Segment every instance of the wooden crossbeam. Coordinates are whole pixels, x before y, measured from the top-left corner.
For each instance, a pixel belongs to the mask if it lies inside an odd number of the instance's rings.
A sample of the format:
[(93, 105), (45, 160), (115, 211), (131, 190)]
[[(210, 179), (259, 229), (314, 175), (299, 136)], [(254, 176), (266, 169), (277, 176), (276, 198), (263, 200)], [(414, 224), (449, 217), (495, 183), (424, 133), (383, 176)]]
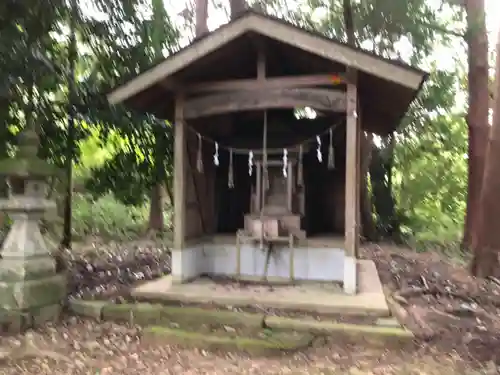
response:
[(163, 85), (165, 88), (182, 91), (186, 94), (191, 94), (195, 93), (223, 91), (250, 90), (262, 89), (265, 90), (270, 89), (323, 86), (333, 86), (341, 84), (346, 84), (347, 80), (343, 73), (333, 73), (331, 74), (307, 75), (276, 77), (268, 77), (264, 79), (241, 79), (190, 84), (170, 84), (166, 82)]
[(264, 89), (260, 89), (218, 93), (187, 100), (185, 108), (185, 118), (189, 119), (218, 114), (223, 113), (236, 112), (248, 110), (259, 110), (263, 109), (309, 107), (322, 111), (337, 112), (341, 113), (346, 111), (346, 95), (344, 91), (334, 90), (305, 88), (271, 89)]

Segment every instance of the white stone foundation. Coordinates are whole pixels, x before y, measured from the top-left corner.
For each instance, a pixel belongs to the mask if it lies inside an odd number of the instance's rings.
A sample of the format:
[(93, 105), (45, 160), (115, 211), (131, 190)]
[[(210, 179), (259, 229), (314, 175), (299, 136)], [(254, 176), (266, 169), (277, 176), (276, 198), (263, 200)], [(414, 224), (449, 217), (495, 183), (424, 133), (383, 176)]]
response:
[(204, 252), (203, 245), (201, 244), (196, 246), (182, 249), (180, 250), (176, 249), (172, 250), (171, 257), (172, 255), (171, 264), (172, 269), (171, 273), (174, 281), (179, 282), (183, 282), (195, 278), (204, 273), (206, 258)]
[(353, 295), (357, 293), (357, 260), (353, 257), (348, 256), (344, 256), (343, 279), (343, 288), (345, 293), (348, 294)]
[[(328, 248), (298, 247), (293, 249), (294, 255), (294, 279), (305, 281), (325, 281), (342, 282), (346, 293), (355, 295), (357, 280), (356, 259), (345, 256), (344, 250), (339, 248)], [(177, 282), (188, 281), (203, 274), (210, 274), (230, 276), (237, 276), (238, 269), (237, 262), (237, 245), (204, 243), (178, 250), (172, 250), (172, 272), (173, 280)], [(244, 277), (259, 278), (263, 276), (265, 263), (265, 253), (258, 246), (242, 245), (240, 249), (240, 275)], [(290, 279), (290, 248), (278, 248), (279, 259), (271, 258), (267, 276), (271, 279)]]

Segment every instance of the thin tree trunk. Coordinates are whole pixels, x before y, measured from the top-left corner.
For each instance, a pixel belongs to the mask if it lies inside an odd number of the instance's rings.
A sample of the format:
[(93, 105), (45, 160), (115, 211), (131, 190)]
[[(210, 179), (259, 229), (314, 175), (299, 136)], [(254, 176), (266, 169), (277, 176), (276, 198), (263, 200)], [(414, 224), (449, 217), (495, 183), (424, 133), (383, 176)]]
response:
[(151, 190), (150, 203), (149, 228), (150, 232), (159, 232), (163, 231), (164, 227), (163, 212), (163, 188), (162, 184), (158, 183), (153, 186)]
[(468, 193), (463, 242), (463, 247), (470, 247), (476, 226), (484, 169), (486, 146), (489, 134), (488, 117), (489, 108), (488, 71), (488, 44), (485, 20), (484, 0), (465, 0), (468, 29), (467, 35), (469, 68), (468, 77), (469, 108), (467, 118), (469, 136), (468, 155), (468, 165), (469, 169), (468, 176)]
[[(498, 161), (500, 158), (500, 53), (497, 53), (496, 70), (495, 95), (495, 102), (493, 110), (493, 121), (486, 153), (484, 176), (479, 209), (477, 217), (477, 225), (474, 229), (473, 244), (474, 255), (471, 265), (471, 270), (474, 275), (478, 277), (483, 277), (494, 276), (496, 272), (500, 267), (499, 259), (500, 247), (500, 234), (497, 219), (500, 215), (500, 200), (498, 196), (500, 189), (500, 165)], [(500, 51), (500, 39), (498, 39), (497, 47), (497, 51)]]
[(231, 19), (238, 17), (241, 13), (245, 11), (246, 7), (246, 1), (244, 0), (230, 0), (230, 15)]
[(202, 36), (208, 33), (207, 18), (208, 20), (208, 0), (196, 0), (195, 11), (195, 37), (197, 38)]
[(345, 30), (347, 39), (347, 43), (352, 46), (355, 46), (356, 42), (355, 37), (355, 32), (353, 14), (351, 2), (350, 0), (343, 0), (343, 14), (345, 26)]
[[(164, 163), (166, 150), (167, 146), (165, 140), (165, 130), (156, 125), (154, 129), (155, 144), (154, 155), (154, 184), (151, 189), (150, 196), (150, 211), (148, 227), (149, 235), (164, 231), (163, 200), (164, 185), (166, 181), (166, 171)], [(159, 59), (164, 56), (162, 50), (164, 40), (160, 31), (163, 26), (164, 20), (164, 5), (162, 0), (152, 0), (153, 18), (153, 25), (154, 29), (152, 43), (154, 51), (154, 59)]]
[(395, 201), (392, 189), (392, 170), (394, 154), (394, 138), (391, 134), (391, 138), (386, 144), (384, 148), (373, 147), (372, 151), (370, 167), (370, 176), (372, 187), (372, 192), (373, 206), (378, 217), (377, 228), (377, 235), (397, 241), (401, 240), (399, 219), (397, 215)]
[(161, 128), (155, 128), (155, 135), (154, 166), (155, 170), (154, 170), (156, 182), (151, 188), (150, 199), (150, 211), (148, 227), (150, 236), (154, 233), (163, 231), (164, 227), (163, 206), (163, 196), (164, 186), (166, 179), (166, 172), (164, 163), (165, 153), (165, 138)]
[(368, 186), (369, 170), (373, 146), (373, 134), (369, 134), (363, 137), (363, 141), (361, 145), (361, 166), (360, 197), (360, 212), (363, 237), (371, 241), (376, 240), (377, 234), (376, 226), (373, 217), (372, 201), (370, 197)]
[(77, 54), (76, 29), (76, 20), (78, 9), (77, 1), (73, 0), (71, 5), (72, 9), (70, 23), (71, 38), (69, 48), (69, 61), (68, 84), (69, 95), (68, 118), (68, 124), (66, 146), (65, 156), (66, 184), (66, 189), (64, 198), (63, 227), (62, 237), (60, 245), (63, 248), (70, 249), (72, 245), (72, 208), (73, 186), (73, 165), (75, 142), (75, 122), (76, 80), (75, 73)]
[(165, 190), (168, 198), (168, 202), (166, 202), (168, 205), (173, 206), (174, 202), (172, 186), (171, 187), (172, 183), (171, 180), (167, 180), (165, 184)]

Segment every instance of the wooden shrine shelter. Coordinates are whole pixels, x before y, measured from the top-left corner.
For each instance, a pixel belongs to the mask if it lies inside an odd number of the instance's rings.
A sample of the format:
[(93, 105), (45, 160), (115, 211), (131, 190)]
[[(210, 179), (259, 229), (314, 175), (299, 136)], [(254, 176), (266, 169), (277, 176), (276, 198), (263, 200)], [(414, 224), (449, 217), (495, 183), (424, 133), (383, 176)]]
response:
[(337, 281), (343, 284), (344, 291), (351, 294), (356, 292), (359, 221), (360, 139), (363, 130), (384, 136), (396, 128), (426, 78), (426, 73), (401, 63), (388, 60), (263, 14), (249, 10), (227, 24), (201, 38), (110, 92), (107, 99), (113, 104), (123, 103), (135, 111), (154, 114), (175, 124), (174, 222), (173, 277), (180, 281), (187, 281), (203, 274), (222, 274), (237, 277), (259, 277), (263, 275), (280, 279)]

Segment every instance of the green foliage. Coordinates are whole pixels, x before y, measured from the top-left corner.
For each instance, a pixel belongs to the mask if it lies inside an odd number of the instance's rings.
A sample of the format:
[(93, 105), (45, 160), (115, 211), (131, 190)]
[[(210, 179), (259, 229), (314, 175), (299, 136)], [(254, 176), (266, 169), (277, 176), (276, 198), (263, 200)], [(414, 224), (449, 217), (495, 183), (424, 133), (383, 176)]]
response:
[(408, 124), (398, 136), (398, 141), (394, 151), (393, 190), (397, 203), (399, 215), (402, 219), (402, 232), (417, 242), (426, 241), (444, 243), (455, 243), (461, 239), (466, 204), (467, 188), (467, 127), (464, 117), (455, 107), (455, 99), (460, 91), (460, 78), (465, 73), (457, 68), (457, 72), (447, 72), (439, 71), (434, 68), (429, 81), (413, 106), (409, 115), (405, 120)]
[[(160, 0), (92, 0), (86, 5), (94, 5), (107, 16), (97, 20), (78, 12), (76, 22), (79, 54), (76, 66), (79, 115), (76, 124), (75, 177), (84, 182), (90, 196), (75, 198), (74, 214), (75, 232), (80, 235), (98, 232), (108, 236), (145, 230), (146, 217), (144, 207), (152, 185), (171, 180), (173, 157), (172, 149), (173, 137), (171, 126), (152, 117), (131, 113), (120, 107), (109, 108), (101, 93), (178, 49), (179, 31)], [(381, 178), (388, 183), (380, 184), (395, 200), (395, 212), (386, 214), (399, 218), (402, 233), (417, 243), (443, 243), (456, 240), (460, 236), (465, 205), (467, 177), (467, 134), (464, 119), (455, 109), (457, 95), (462, 91), (463, 70), (443, 72), (430, 63), (431, 77), (406, 118), (403, 130), (393, 135), (394, 143), (386, 139), (377, 140), (377, 150), (386, 162)], [(67, 33), (70, 11), (63, 0), (49, 0), (36, 3), (6, 0), (0, 6), (0, 79), (0, 159), (15, 150), (15, 136), (31, 116), (41, 128), (42, 144), (41, 155), (62, 166), (66, 148), (68, 46)], [(352, 0), (356, 38), (359, 45), (384, 56), (403, 59), (415, 65), (428, 66), (431, 53), (438, 47), (449, 45), (451, 35), (442, 32), (452, 23), (463, 20), (462, 11), (456, 10), (449, 20), (444, 20), (429, 1)], [(260, 1), (269, 13), (290, 20), (298, 25), (346, 40), (341, 0), (302, 0), (294, 2), (279, 0)], [(412, 47), (402, 54), (398, 46), (404, 42)], [(379, 223), (385, 221), (380, 212), (375, 213)]]
[(406, 225), (413, 236), (420, 240), (440, 239), (444, 241), (456, 241), (460, 239), (462, 231), (467, 190), (467, 127), (464, 119), (458, 116), (442, 115), (436, 117), (429, 125), (425, 132), (420, 132), (417, 139), (410, 136), (406, 137), (397, 145), (395, 153), (396, 157), (395, 178), (397, 182), (395, 190), (399, 203), (398, 208), (406, 217)]
[(79, 147), (81, 156), (77, 164), (74, 169), (74, 177), (77, 181), (81, 181), (83, 182), (91, 176), (91, 170), (100, 167), (116, 153), (116, 149), (120, 147), (123, 140), (117, 134), (114, 140), (112, 135), (110, 135), (110, 141), (104, 144), (100, 140), (98, 131), (94, 128), (91, 132), (91, 135), (87, 138), (79, 142)]
[(75, 236), (80, 238), (91, 235), (101, 236), (105, 238), (116, 238), (133, 237), (138, 235), (144, 233), (147, 227), (147, 207), (125, 205), (119, 202), (111, 195), (106, 195), (96, 199), (89, 196), (81, 195), (75, 195), (73, 203), (73, 231)]
[[(77, 177), (91, 180), (87, 185), (95, 195), (113, 192), (124, 202), (137, 204), (143, 202), (153, 184), (168, 180), (172, 163), (170, 129), (160, 122), (161, 130), (157, 130), (159, 121), (151, 117), (130, 113), (119, 107), (110, 108), (101, 94), (124, 78), (137, 73), (163, 57), (163, 52), (171, 53), (176, 47), (178, 32), (172, 24), (161, 0), (146, 1), (142, 0), (97, 0), (88, 2), (85, 6), (94, 6), (108, 16), (100, 20), (86, 17), (82, 9), (74, 15), (64, 1), (52, 0), (34, 6), (10, 1), (0, 6), (2, 19), (10, 20), (0, 26), (0, 91), (0, 142), (7, 147), (0, 147), (0, 157), (6, 157), (16, 144), (15, 134), (32, 118), (40, 127), (42, 140), (40, 154), (62, 167), (69, 154), (80, 167), (80, 150), (85, 152), (85, 168), (77, 168)], [(75, 21), (79, 54), (76, 62), (77, 84), (77, 99), (75, 105), (78, 113), (74, 137), (77, 147), (68, 153), (67, 140), (69, 50), (68, 29), (70, 18)], [(102, 160), (90, 162), (88, 147), (113, 143), (118, 135), (126, 146), (108, 153), (99, 152)], [(136, 189), (115, 189), (127, 185)], [(92, 141), (85, 143), (89, 136)]]
[[(86, 186), (95, 196), (112, 193), (123, 202), (130, 204), (142, 204), (149, 195), (149, 191), (154, 184), (167, 182), (170, 178), (173, 158), (172, 153), (173, 139), (171, 128), (151, 116), (143, 116), (127, 112), (119, 107), (112, 109), (101, 103), (101, 109), (95, 109), (96, 103), (89, 103), (88, 118), (98, 129), (101, 144), (111, 143), (118, 134), (124, 141), (120, 148), (98, 168), (93, 168)], [(131, 0), (124, 2), (105, 0), (95, 0), (99, 9), (107, 14), (108, 18), (102, 21), (88, 20), (82, 26), (82, 33), (85, 37), (84, 42), (92, 52), (94, 59), (92, 78), (95, 86), (101, 91), (116, 84), (125, 78), (145, 69), (162, 58), (164, 52), (171, 53), (177, 48), (178, 30), (173, 26), (161, 0), (154, 0), (150, 2)], [(149, 10), (150, 16), (145, 15)]]
[[(429, 241), (443, 243), (457, 241), (461, 235), (465, 207), (467, 178), (467, 128), (462, 115), (456, 114), (455, 103), (464, 72), (459, 65), (455, 71), (439, 71), (431, 61), (431, 77), (403, 122), (402, 130), (386, 139), (378, 139), (375, 145), (378, 165), (371, 165), (370, 170), (374, 207), (378, 228), (390, 235), (399, 234), (416, 242)], [(463, 13), (459, 8), (451, 9), (452, 19), (443, 19), (438, 10), (425, 0), (413, 0), (401, 2), (386, 0), (363, 1), (351, 0), (353, 11), (355, 35), (357, 44), (382, 56), (402, 59), (415, 65), (429, 66), (429, 55), (438, 47), (448, 46), (460, 30), (447, 31), (450, 24), (463, 21)], [(320, 31), (327, 35), (346, 40), (346, 34), (342, 0), (307, 0), (308, 7), (287, 8), (281, 0), (267, 0), (267, 10), (277, 14), (285, 9), (285, 17), (302, 26)], [(412, 49), (402, 50), (398, 43), (410, 43)], [(400, 228), (388, 228), (395, 225)]]

